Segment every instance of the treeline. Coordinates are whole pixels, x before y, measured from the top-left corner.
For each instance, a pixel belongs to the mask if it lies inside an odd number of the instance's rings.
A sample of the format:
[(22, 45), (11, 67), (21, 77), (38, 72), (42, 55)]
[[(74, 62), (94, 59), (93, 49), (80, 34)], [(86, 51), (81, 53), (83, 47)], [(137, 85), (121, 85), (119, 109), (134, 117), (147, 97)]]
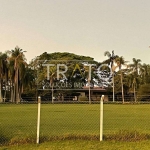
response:
[[(37, 98), (38, 93), (37, 86), (37, 79), (41, 81), (41, 82), (45, 80), (46, 76), (46, 71), (42, 72), (38, 78), (37, 70), (41, 67), (44, 67), (39, 62), (39, 60), (45, 61), (48, 60), (83, 60), (92, 61), (99, 66), (103, 64), (107, 64), (112, 67), (109, 71), (113, 74), (114, 88), (115, 94), (120, 93), (122, 94), (122, 99), (124, 103), (124, 95), (129, 93), (133, 93), (135, 102), (137, 99), (137, 95), (149, 95), (150, 91), (149, 89), (150, 83), (150, 64), (142, 64), (142, 61), (139, 59), (133, 58), (133, 61), (131, 63), (126, 61), (123, 56), (113, 55), (115, 54), (107, 51), (103, 53), (106, 57), (106, 60), (102, 62), (97, 62), (92, 58), (88, 56), (82, 56), (71, 53), (63, 52), (65, 53), (49, 53), (45, 52), (39, 56), (35, 58), (29, 63), (26, 62), (25, 51), (17, 46), (15, 48), (4, 53), (0, 52), (0, 102), (4, 102), (8, 101), (14, 103), (20, 103), (23, 95), (33, 97)], [(53, 83), (56, 78), (55, 75), (57, 75), (53, 72), (50, 77), (50, 83)], [(112, 85), (105, 87), (111, 94), (112, 91)], [(80, 79), (76, 77), (69, 79), (73, 82)], [(107, 68), (103, 67), (102, 70), (104, 70)], [(73, 64), (69, 64), (71, 68)], [(93, 79), (97, 77), (92, 76)], [(93, 82), (91, 78), (90, 82)], [(83, 77), (82, 75), (82, 80), (84, 80)], [(53, 94), (51, 90), (51, 94)]]

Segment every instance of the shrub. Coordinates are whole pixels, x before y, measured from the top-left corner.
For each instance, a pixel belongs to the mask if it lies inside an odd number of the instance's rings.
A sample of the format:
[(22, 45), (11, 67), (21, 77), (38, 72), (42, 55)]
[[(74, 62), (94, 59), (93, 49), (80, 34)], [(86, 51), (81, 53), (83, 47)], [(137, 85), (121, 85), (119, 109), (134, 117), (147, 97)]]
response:
[(79, 97), (79, 101), (88, 101), (88, 98), (85, 96), (81, 97)]

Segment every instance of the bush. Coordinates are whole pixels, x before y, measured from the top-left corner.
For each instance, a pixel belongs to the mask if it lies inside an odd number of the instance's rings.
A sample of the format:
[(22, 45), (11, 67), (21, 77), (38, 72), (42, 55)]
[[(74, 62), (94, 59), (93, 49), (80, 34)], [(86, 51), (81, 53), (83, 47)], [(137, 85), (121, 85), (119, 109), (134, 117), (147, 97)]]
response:
[(88, 98), (85, 96), (81, 97), (79, 97), (79, 101), (88, 101)]

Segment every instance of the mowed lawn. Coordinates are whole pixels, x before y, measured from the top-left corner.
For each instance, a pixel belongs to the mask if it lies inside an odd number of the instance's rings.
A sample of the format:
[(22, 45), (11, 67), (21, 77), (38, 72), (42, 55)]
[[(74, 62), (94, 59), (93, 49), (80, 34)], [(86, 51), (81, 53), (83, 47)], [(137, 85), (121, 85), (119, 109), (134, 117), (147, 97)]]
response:
[[(90, 104), (92, 105), (86, 104), (42, 104), (41, 107), (40, 135), (40, 138), (46, 137), (44, 138), (55, 136), (62, 137), (68, 137), (72, 135), (79, 137), (84, 136), (93, 136), (99, 137), (99, 128), (100, 104)], [(150, 118), (149, 120), (150, 112), (150, 105), (146, 104), (124, 104), (126, 105), (118, 104), (104, 104), (104, 135), (113, 134), (124, 130), (131, 131), (131, 132), (136, 131), (142, 133), (150, 134)], [(0, 104), (0, 130), (1, 138), (12, 141), (15, 139), (21, 139), (31, 137), (36, 141), (37, 109), (37, 104), (17, 104), (19, 105), (11, 104)]]

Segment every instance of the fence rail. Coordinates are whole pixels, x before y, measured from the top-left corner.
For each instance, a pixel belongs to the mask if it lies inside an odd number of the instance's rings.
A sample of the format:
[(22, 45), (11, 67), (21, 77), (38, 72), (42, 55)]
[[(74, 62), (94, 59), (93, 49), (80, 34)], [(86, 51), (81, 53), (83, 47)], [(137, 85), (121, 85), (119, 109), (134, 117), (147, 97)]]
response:
[[(91, 102), (92, 103), (98, 103), (100, 101), (101, 95), (90, 96), (90, 100), (88, 95), (84, 96), (80, 96), (80, 95), (78, 96), (69, 96), (63, 97), (57, 96), (53, 97), (53, 102), (56, 103), (88, 103), (89, 99)], [(132, 102), (145, 103), (143, 102), (148, 103), (150, 102), (150, 95), (137, 95), (136, 98), (136, 102), (133, 94), (131, 95), (124, 95), (124, 98), (125, 102), (129, 102), (134, 103)], [(35, 97), (23, 96), (22, 96), (20, 100), (20, 103), (37, 103), (38, 98), (34, 96)], [(41, 99), (43, 103), (51, 103), (52, 101), (52, 100), (51, 96), (41, 96)], [(113, 95), (105, 95), (105, 96), (104, 102), (107, 103), (107, 102), (110, 103), (113, 101)], [(122, 95), (117, 95), (116, 93), (115, 98), (115, 100), (114, 101), (118, 103), (120, 102), (121, 104), (122, 100)], [(7, 99), (7, 101), (3, 101), (2, 103), (14, 103), (16, 102), (11, 102), (11, 100)]]

